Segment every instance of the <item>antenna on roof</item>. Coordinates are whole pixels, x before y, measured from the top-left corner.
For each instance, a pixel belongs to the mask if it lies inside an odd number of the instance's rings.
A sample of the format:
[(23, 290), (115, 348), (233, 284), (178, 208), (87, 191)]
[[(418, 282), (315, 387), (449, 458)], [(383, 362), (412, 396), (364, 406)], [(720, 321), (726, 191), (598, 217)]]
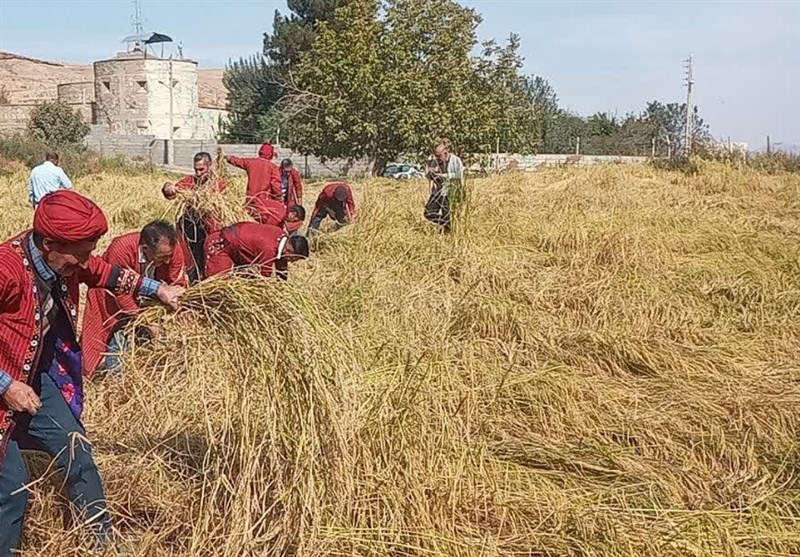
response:
[(134, 32), (137, 36), (143, 34), (143, 24), (142, 17), (141, 0), (133, 0), (134, 12), (132, 18)]

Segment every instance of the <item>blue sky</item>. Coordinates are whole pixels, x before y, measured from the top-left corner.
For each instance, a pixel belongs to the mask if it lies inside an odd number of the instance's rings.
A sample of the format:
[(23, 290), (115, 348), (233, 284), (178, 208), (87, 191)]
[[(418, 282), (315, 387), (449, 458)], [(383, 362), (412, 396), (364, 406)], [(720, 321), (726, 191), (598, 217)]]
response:
[[(526, 73), (543, 75), (555, 86), (563, 105), (583, 115), (605, 110), (622, 114), (641, 109), (647, 100), (685, 101), (681, 61), (690, 53), (695, 55), (696, 101), (715, 135), (748, 142), (752, 148), (762, 148), (768, 133), (773, 142), (800, 147), (800, 0), (739, 2), (551, 2), (528, 0), (461, 0), (481, 13), (484, 21), (479, 30), (480, 38), (506, 38), (511, 31), (521, 34)], [(88, 62), (109, 56), (121, 47), (120, 40), (131, 32), (131, 0), (0, 0), (0, 50), (63, 61)], [(228, 59), (259, 52), (263, 32), (270, 30), (275, 9), (286, 10), (285, 0), (142, 0), (145, 28), (164, 32), (183, 42), (185, 55), (199, 61), (202, 67), (222, 67)]]

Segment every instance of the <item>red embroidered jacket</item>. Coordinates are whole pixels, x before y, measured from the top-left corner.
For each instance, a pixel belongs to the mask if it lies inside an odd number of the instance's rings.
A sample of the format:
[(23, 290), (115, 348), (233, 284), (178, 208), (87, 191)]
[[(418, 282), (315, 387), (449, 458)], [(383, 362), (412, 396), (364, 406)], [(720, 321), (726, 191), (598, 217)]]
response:
[[(30, 383), (39, 365), (42, 319), (41, 302), (36, 291), (35, 270), (28, 246), (30, 231), (25, 232), (0, 245), (0, 367), (15, 380)], [(100, 258), (92, 256), (89, 260), (87, 267), (66, 278), (58, 278), (55, 288), (59, 288), (63, 296), (62, 307), (75, 331), (77, 323), (79, 295), (79, 284), (85, 284), (90, 288), (106, 288), (118, 293), (136, 294), (142, 283), (142, 277), (137, 273), (106, 262)], [(5, 450), (15, 424), (13, 413), (0, 398), (0, 468), (5, 455)]]
[[(108, 342), (118, 323), (124, 316), (135, 313), (140, 307), (135, 297), (127, 293), (115, 295), (105, 289), (91, 289), (88, 293), (84, 312), (81, 342), (83, 354), (83, 373), (90, 378), (102, 359), (102, 354), (106, 351)], [(140, 262), (140, 232), (135, 231), (114, 238), (102, 257), (107, 263), (120, 266), (144, 274), (146, 265)], [(183, 251), (177, 246), (171, 259), (155, 269), (155, 280), (165, 283), (186, 286), (187, 281), (185, 272)]]
[(352, 219), (356, 212), (356, 208), (352, 191), (348, 183), (342, 182), (333, 182), (326, 185), (319, 194), (317, 199), (315, 205), (311, 218), (313, 220), (323, 208), (328, 206), (336, 202), (334, 195), (336, 189), (340, 186), (345, 186), (347, 193), (347, 197), (344, 203), (345, 215), (348, 219)]
[(246, 191), (246, 199), (249, 199), (262, 192), (267, 192), (270, 198), (278, 200), (282, 200), (282, 195), (280, 169), (277, 165), (270, 160), (259, 157), (246, 158), (234, 156), (230, 156), (226, 158), (230, 164), (246, 171), (248, 177)]
[(289, 208), (293, 205), (302, 205), (303, 189), (302, 177), (297, 169), (291, 166), (288, 170), (282, 170), (281, 173), (288, 173), (288, 188), (286, 200), (286, 204)]
[(281, 228), (274, 226), (252, 222), (240, 222), (216, 232), (206, 239), (206, 266), (207, 276), (211, 276), (232, 270), (236, 266), (258, 265), (262, 276), (271, 277), (273, 264), (279, 272), (286, 272), (287, 266), (285, 262), (281, 263), (276, 261), (281, 241), (286, 237), (285, 231)]

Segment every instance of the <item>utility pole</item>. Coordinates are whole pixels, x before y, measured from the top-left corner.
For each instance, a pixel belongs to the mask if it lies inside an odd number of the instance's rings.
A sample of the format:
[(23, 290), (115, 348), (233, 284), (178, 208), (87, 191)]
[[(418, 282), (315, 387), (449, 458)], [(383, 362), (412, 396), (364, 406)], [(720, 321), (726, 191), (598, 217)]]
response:
[(168, 160), (168, 164), (174, 164), (174, 98), (173, 61), (171, 57), (169, 60), (169, 139)]
[(686, 68), (687, 72), (686, 79), (687, 89), (685, 142), (684, 149), (687, 157), (691, 154), (694, 125), (693, 88), (694, 83), (693, 68), (693, 57), (691, 54), (686, 61)]
[(576, 150), (575, 155), (578, 156), (580, 155), (580, 146), (581, 140), (580, 136), (577, 136), (576, 141)]

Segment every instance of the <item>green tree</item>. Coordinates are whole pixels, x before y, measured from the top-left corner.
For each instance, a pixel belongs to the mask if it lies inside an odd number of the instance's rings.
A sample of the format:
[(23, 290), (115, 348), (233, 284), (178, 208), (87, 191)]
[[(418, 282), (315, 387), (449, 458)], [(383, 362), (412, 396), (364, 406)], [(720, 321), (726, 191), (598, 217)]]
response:
[(58, 146), (81, 143), (89, 132), (90, 127), (84, 120), (80, 111), (74, 110), (67, 104), (56, 102), (48, 102), (38, 105), (32, 112), (27, 126), (29, 132), (35, 137), (49, 144)]
[(312, 45), (319, 22), (331, 20), (335, 10), (345, 0), (288, 0), (288, 6), (292, 14), (285, 16), (275, 11), (272, 34), (265, 33), (263, 41), (263, 54), (229, 63), (222, 80), (229, 92), (228, 108), (229, 120), (223, 130), (222, 140), (236, 142), (258, 142), (264, 140), (277, 140), (280, 132), (281, 140), (286, 139), (285, 129), (281, 127), (285, 119), (277, 104), (285, 92), (282, 85), (286, 80), (286, 76), (299, 61), (303, 52), (307, 51)]
[(319, 23), (324, 22), (331, 23), (336, 9), (344, 4), (344, 0), (288, 0), (287, 4), (291, 14), (287, 16), (282, 15), (276, 10), (274, 17), (272, 34), (265, 33), (263, 41), (263, 53), (273, 63), (282, 68), (294, 66), (300, 61), (302, 54), (310, 49), (313, 43)]
[(536, 140), (529, 132), (534, 124), (532, 107), (525, 95), (524, 82), (517, 73), (521, 61), (518, 55), (519, 39), (513, 35), (503, 48), (491, 42), (484, 45), (484, 55), (476, 59), (472, 54), (477, 43), (476, 32), (480, 19), (477, 13), (450, 0), (351, 0), (337, 10), (333, 23), (320, 23), (313, 45), (293, 71), (284, 108), (294, 135), (295, 146), (326, 158), (370, 158), (376, 171), (400, 154), (423, 154), (431, 152), (433, 138), (444, 136), (453, 139), (457, 150), (469, 152), (492, 151), (499, 135), (510, 149)]
[(556, 118), (559, 113), (558, 98), (554, 89), (546, 79), (540, 76), (529, 76), (524, 79), (524, 87), (527, 98), (532, 105), (536, 126), (536, 137), (537, 149), (547, 151), (551, 148), (550, 134), (552, 133)]
[(551, 127), (548, 133), (547, 142), (544, 149), (547, 153), (558, 154), (575, 154), (577, 138), (581, 136), (583, 142), (587, 136), (586, 129), (586, 121), (579, 116), (570, 112), (563, 110), (559, 110), (553, 118)]
[(281, 88), (277, 80), (274, 69), (259, 54), (250, 58), (229, 64), (223, 76), (223, 82), (229, 93), (228, 102), (229, 118), (221, 133), (223, 140), (236, 143), (258, 142), (270, 138), (262, 127), (262, 117), (272, 111), (281, 94)]

